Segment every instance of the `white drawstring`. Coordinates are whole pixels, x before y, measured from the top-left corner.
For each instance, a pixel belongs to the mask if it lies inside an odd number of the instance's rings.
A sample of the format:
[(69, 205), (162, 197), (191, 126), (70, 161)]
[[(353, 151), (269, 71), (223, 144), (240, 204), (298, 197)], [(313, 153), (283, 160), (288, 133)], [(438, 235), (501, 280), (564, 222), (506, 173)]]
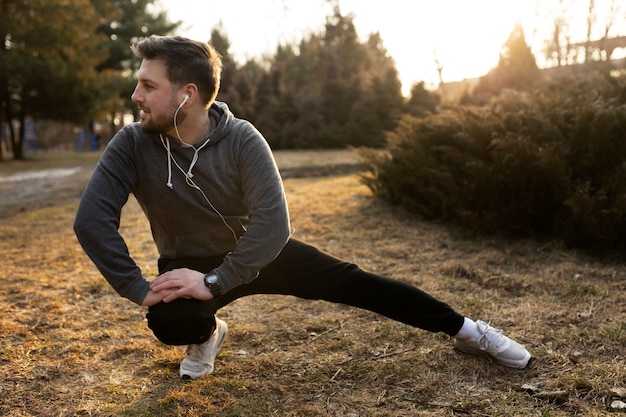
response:
[(211, 141), (207, 138), (206, 142), (197, 149), (191, 145), (185, 145), (194, 149), (194, 154), (189, 169), (186, 171), (180, 166), (174, 157), (171, 152), (169, 138), (163, 138), (163, 135), (160, 135), (161, 142), (167, 151), (168, 175), (168, 182), (165, 184), (171, 189), (173, 189), (172, 178), (172, 162), (181, 172), (184, 175), (187, 185), (199, 191), (209, 206), (220, 218), (222, 222), (229, 230), (232, 234), (236, 244), (239, 239), (236, 233), (228, 223), (224, 217), (212, 203), (204, 192), (192, 179), (192, 175), (191, 171), (198, 160), (198, 152)]
[(191, 186), (194, 186), (189, 182), (193, 176), (192, 170), (197, 162), (199, 158), (199, 151), (206, 146), (207, 146), (211, 139), (207, 139), (200, 147), (196, 148), (192, 145), (187, 144), (181, 141), (185, 147), (190, 147), (194, 150), (194, 154), (191, 161), (190, 165), (187, 171), (183, 170), (181, 166), (177, 162), (173, 156), (171, 150), (169, 138), (164, 138), (162, 134), (160, 134), (161, 141), (167, 152), (168, 176), (168, 180), (166, 184), (170, 189), (173, 189), (172, 178), (172, 160), (174, 163), (184, 175), (188, 184)]
[(162, 135), (160, 133), (160, 138), (163, 145), (166, 148), (167, 152), (168, 177), (168, 179), (166, 185), (171, 189), (173, 189), (172, 178), (172, 171), (171, 162), (173, 158), (171, 153), (169, 139), (165, 140), (164, 139)]

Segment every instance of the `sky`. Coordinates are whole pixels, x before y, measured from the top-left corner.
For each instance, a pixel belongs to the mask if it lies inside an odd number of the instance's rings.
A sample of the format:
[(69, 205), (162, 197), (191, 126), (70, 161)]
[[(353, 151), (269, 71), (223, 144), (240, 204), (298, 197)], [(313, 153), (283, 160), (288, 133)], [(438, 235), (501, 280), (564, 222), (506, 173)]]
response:
[[(540, 66), (543, 58), (541, 51), (550, 32), (558, 5), (563, 4), (561, 14), (566, 16), (575, 42), (586, 38), (588, 0), (346, 0), (338, 0), (342, 15), (353, 14), (354, 23), (361, 40), (365, 41), (370, 33), (379, 32), (389, 55), (395, 60), (405, 94), (413, 83), (423, 81), (433, 88), (439, 81), (436, 61), (443, 65), (442, 78), (444, 83), (482, 76), (497, 65), (501, 48), (518, 21), (522, 24), (528, 43), (531, 47)], [(172, 21), (182, 21), (181, 28), (177, 34), (203, 41), (209, 40), (211, 30), (219, 23), (231, 42), (231, 53), (239, 63), (266, 54), (273, 55), (278, 44), (296, 44), (311, 32), (322, 33), (326, 17), (332, 14), (332, 5), (326, 0), (157, 0)], [(614, 22), (610, 32), (611, 36), (626, 35), (626, 5), (620, 5), (621, 0), (595, 0), (598, 39), (606, 21)], [(617, 9), (611, 10), (612, 3)]]

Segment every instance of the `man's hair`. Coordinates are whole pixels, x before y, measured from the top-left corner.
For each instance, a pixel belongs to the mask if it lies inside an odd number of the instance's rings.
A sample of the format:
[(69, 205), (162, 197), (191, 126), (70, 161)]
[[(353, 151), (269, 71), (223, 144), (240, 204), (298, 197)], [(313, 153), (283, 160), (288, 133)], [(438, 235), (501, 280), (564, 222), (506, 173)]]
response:
[(222, 67), (222, 60), (220, 55), (211, 45), (179, 36), (161, 36), (153, 35), (142, 40), (132, 47), (134, 52), (139, 58), (151, 60), (160, 60), (164, 62), (169, 80), (172, 84), (179, 86), (189, 83), (195, 84), (198, 88), (200, 96), (205, 102), (208, 107), (215, 99), (219, 90)]

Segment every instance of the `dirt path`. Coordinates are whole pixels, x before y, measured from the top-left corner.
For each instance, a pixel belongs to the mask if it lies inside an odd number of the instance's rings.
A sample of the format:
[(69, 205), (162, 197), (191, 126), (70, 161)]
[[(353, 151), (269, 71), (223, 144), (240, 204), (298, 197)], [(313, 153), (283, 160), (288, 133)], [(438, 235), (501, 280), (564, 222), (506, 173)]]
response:
[(21, 172), (0, 176), (0, 218), (10, 217), (20, 212), (28, 211), (63, 203), (80, 196), (95, 166), (95, 162), (60, 168), (51, 168)]
[[(69, 160), (65, 165), (42, 169), (19, 170), (9, 173), (0, 173), (0, 219), (10, 217), (18, 213), (55, 205), (79, 198), (97, 162), (94, 157), (93, 160)], [(281, 171), (283, 178), (294, 178), (309, 176), (320, 176), (336, 174), (345, 174), (361, 170), (354, 152), (347, 150), (331, 150), (327, 151), (281, 151), (275, 152), (276, 159)]]

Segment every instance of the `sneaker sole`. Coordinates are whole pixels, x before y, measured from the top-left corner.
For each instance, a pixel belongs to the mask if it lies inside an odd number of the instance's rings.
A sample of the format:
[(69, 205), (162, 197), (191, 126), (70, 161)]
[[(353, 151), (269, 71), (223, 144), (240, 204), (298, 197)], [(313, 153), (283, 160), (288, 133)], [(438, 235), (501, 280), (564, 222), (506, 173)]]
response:
[(529, 353), (528, 357), (519, 362), (510, 362), (501, 360), (491, 355), (485, 351), (478, 349), (474, 349), (457, 344), (457, 338), (454, 341), (454, 347), (460, 351), (464, 353), (479, 356), (483, 356), (487, 358), (491, 361), (497, 364), (511, 368), (516, 369), (522, 369), (526, 368), (532, 359), (532, 357)]

